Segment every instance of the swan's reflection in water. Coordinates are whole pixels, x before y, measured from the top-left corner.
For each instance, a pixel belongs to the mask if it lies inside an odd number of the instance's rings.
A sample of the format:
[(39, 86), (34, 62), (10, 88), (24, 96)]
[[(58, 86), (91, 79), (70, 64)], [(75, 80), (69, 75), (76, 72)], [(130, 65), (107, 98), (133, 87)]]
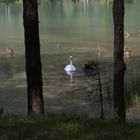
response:
[(75, 72), (73, 72), (65, 71), (68, 76), (70, 76), (70, 81), (72, 84), (73, 80), (74, 82), (73, 75)]

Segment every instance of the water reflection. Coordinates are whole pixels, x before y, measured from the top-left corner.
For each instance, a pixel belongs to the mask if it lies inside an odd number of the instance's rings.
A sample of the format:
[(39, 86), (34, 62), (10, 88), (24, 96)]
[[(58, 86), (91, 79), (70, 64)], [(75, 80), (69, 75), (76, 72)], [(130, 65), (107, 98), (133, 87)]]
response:
[(74, 72), (65, 71), (68, 76), (69, 74), (70, 78), (70, 82), (72, 83), (73, 81), (73, 76)]

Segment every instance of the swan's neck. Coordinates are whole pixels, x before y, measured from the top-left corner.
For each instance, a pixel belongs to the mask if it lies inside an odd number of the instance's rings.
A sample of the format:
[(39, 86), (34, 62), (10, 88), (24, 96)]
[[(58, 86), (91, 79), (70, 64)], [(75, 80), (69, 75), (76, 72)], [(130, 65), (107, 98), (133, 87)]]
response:
[(70, 65), (74, 64), (72, 63), (72, 59), (70, 59)]

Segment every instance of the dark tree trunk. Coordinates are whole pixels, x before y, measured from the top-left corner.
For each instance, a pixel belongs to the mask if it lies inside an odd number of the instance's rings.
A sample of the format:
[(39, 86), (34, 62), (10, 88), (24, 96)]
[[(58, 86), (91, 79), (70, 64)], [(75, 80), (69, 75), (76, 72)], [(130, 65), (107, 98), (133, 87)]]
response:
[(37, 0), (23, 0), (23, 14), (24, 22), (25, 46), (26, 64), (27, 85), (28, 99), (28, 114), (35, 113), (44, 113), (44, 109), (43, 92), (42, 73), (42, 68), (40, 54), (40, 45), (39, 34), (38, 15), (38, 7)]
[(124, 44), (124, 0), (114, 0), (113, 6), (113, 10), (114, 26), (114, 107), (115, 111), (120, 119), (125, 120), (125, 107), (124, 90), (124, 75), (125, 69), (124, 56), (123, 52)]

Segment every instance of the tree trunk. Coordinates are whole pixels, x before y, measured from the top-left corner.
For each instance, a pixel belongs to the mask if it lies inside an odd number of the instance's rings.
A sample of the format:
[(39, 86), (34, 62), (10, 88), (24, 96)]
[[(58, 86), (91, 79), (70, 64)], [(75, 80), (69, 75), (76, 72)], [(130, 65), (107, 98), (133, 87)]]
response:
[(40, 54), (40, 45), (39, 34), (38, 15), (38, 7), (37, 0), (23, 0), (23, 12), (24, 26), (25, 44), (26, 65), (27, 84), (28, 100), (28, 112), (29, 116), (31, 113), (44, 113), (44, 109), (43, 92), (42, 71), (42, 68)]
[(124, 56), (123, 52), (124, 44), (124, 0), (114, 0), (113, 6), (113, 10), (114, 26), (114, 109), (120, 119), (125, 120), (125, 107), (124, 90), (124, 75), (125, 69)]

